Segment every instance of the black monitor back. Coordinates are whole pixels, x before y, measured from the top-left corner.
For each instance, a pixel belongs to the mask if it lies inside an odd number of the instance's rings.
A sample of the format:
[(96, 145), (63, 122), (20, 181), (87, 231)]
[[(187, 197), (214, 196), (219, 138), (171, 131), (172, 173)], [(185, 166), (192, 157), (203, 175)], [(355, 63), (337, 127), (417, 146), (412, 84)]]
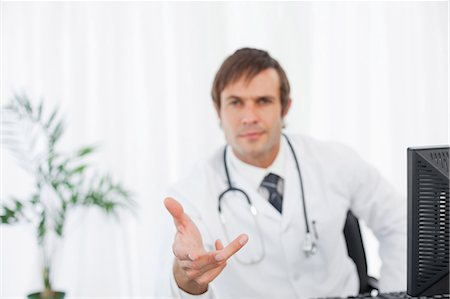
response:
[(408, 240), (407, 265), (408, 269), (407, 286), (407, 293), (412, 296), (429, 296), (449, 293), (449, 205), (450, 192), (449, 187), (449, 146), (444, 147), (408, 148)]

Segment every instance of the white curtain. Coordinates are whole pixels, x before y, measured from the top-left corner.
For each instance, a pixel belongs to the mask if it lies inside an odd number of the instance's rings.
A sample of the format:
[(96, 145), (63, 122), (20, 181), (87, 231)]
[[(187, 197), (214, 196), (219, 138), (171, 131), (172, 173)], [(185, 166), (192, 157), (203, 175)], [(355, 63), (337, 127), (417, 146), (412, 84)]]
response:
[[(158, 234), (158, 221), (168, 217), (162, 206), (164, 190), (195, 163), (209, 155), (225, 142), (209, 97), (213, 77), (223, 59), (238, 48), (246, 46), (266, 49), (284, 65), (292, 86), (293, 106), (287, 118), (287, 131), (306, 134), (322, 139), (339, 141), (350, 145), (392, 182), (401, 194), (406, 195), (406, 150), (407, 146), (449, 144), (448, 63), (448, 2), (436, 2), (159, 2), (1, 2), (1, 104), (6, 104), (14, 93), (26, 93), (35, 102), (44, 97), (48, 106), (58, 104), (66, 117), (68, 128), (61, 145), (67, 149), (87, 144), (101, 144), (95, 167), (110, 172), (134, 192), (138, 207), (136, 215), (124, 214), (119, 223), (95, 210), (78, 210), (71, 214), (65, 237), (56, 256), (54, 275), (55, 288), (65, 290), (69, 297), (97, 298), (149, 298), (155, 295), (159, 245), (163, 240), (171, 237)], [(38, 253), (33, 230), (25, 224), (13, 226), (1, 226), (1, 272), (0, 297), (5, 298), (22, 298), (28, 293), (41, 288)], [(1, 198), (4, 203), (13, 195), (20, 197), (30, 193), (33, 182), (5, 149), (1, 151)], [(368, 234), (370, 272), (375, 275), (379, 272), (376, 244)]]

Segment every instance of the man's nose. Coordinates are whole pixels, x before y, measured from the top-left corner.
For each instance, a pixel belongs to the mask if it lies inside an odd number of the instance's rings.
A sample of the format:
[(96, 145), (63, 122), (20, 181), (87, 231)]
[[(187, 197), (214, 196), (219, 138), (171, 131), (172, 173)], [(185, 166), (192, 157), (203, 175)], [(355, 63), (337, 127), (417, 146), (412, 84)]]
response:
[(242, 117), (242, 122), (244, 125), (257, 123), (258, 121), (258, 117), (255, 105), (249, 104), (248, 104), (244, 106)]

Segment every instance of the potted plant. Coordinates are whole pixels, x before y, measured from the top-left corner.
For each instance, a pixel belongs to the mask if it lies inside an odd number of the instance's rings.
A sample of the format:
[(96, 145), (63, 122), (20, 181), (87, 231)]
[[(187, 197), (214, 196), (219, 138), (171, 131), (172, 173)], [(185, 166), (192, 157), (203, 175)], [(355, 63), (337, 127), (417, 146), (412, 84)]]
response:
[(2, 144), (11, 150), (21, 164), (34, 177), (34, 189), (28, 198), (20, 198), (13, 197), (9, 200), (0, 204), (0, 215), (2, 224), (12, 224), (22, 221), (28, 222), (35, 228), (38, 246), (43, 254), (42, 280), (44, 287), (43, 291), (28, 295), (29, 299), (49, 299), (64, 298), (65, 293), (52, 290), (52, 251), (49, 247), (54, 246), (52, 241), (60, 239), (64, 236), (65, 223), (69, 212), (76, 207), (98, 207), (107, 214), (117, 215), (117, 211), (121, 208), (130, 209), (134, 203), (129, 192), (120, 184), (114, 182), (109, 175), (98, 175), (92, 172), (87, 160), (95, 150), (93, 146), (85, 146), (71, 152), (65, 152), (58, 150), (57, 146), (64, 131), (64, 120), (59, 116), (57, 107), (46, 114), (43, 102), (36, 106), (32, 105), (27, 97), (16, 95), (2, 112)]

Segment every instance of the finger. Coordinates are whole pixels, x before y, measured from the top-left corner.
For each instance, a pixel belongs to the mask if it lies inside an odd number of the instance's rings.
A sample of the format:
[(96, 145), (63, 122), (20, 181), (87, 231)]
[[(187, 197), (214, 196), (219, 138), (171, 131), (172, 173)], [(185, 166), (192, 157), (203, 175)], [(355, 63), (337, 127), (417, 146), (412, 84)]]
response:
[(242, 234), (234, 240), (225, 248), (222, 243), (218, 238), (215, 243), (216, 251), (206, 253), (198, 252), (191, 252), (188, 257), (183, 260), (190, 260), (193, 262), (189, 264), (189, 268), (198, 269), (202, 269), (206, 267), (215, 267), (225, 261), (244, 246), (248, 240), (248, 235)]
[(215, 271), (216, 269), (220, 269), (219, 272), (225, 267), (227, 263), (226, 261), (218, 262), (214, 262), (207, 264), (200, 268), (198, 266), (195, 262), (185, 260), (183, 261), (178, 260), (177, 262), (180, 267), (184, 271), (193, 279), (197, 278), (211, 271)]
[(201, 253), (196, 255), (198, 256), (190, 255), (191, 258), (189, 263), (189, 259), (185, 259), (183, 260), (188, 262), (183, 264), (183, 265), (190, 268), (199, 270), (200, 269), (210, 266), (215, 267), (219, 264), (224, 263), (215, 259), (215, 255), (217, 254), (217, 251), (213, 251), (215, 252)]
[(218, 262), (213, 259), (208, 263), (201, 264), (196, 261), (187, 260), (187, 259), (184, 260), (178, 259), (178, 263), (180, 267), (186, 270), (198, 270), (203, 272), (207, 271), (212, 268), (220, 266), (227, 262)]
[(187, 252), (189, 251), (183, 250), (185, 251), (175, 250), (171, 250), (173, 251), (173, 255), (179, 260), (182, 261), (186, 261), (191, 262), (199, 258), (196, 257), (200, 254), (192, 253)]
[(205, 273), (214, 269), (219, 268), (223, 268), (227, 263), (227, 261), (225, 260), (223, 261), (217, 262), (208, 264), (201, 268), (199, 270), (200, 273)]
[(226, 262), (218, 267), (216, 267), (211, 270), (206, 272), (202, 275), (200, 277), (196, 278), (197, 283), (202, 284), (207, 284), (214, 280), (222, 271), (225, 268), (226, 264)]
[[(206, 268), (208, 269), (213, 268), (224, 262), (246, 244), (248, 240), (248, 235), (243, 234), (234, 240), (225, 248), (222, 243), (218, 238), (215, 243), (216, 251), (206, 253), (197, 251), (189, 253), (188, 257), (180, 258), (185, 261), (193, 261), (184, 264), (185, 267), (194, 269), (198, 270)], [(180, 257), (183, 257), (183, 254), (180, 254)]]
[(222, 250), (224, 247), (221, 241), (219, 240), (221, 239), (217, 239), (215, 242), (215, 246), (216, 250)]
[(189, 274), (189, 276), (195, 279), (205, 275), (208, 276), (208, 273), (217, 273), (214, 277), (223, 270), (227, 263), (225, 260), (224, 262), (217, 263), (213, 264), (209, 264), (202, 268), (201, 269), (187, 268), (183, 269)]
[(173, 218), (176, 225), (177, 226), (186, 224), (185, 223), (185, 219), (186, 221), (184, 210), (181, 204), (173, 198), (168, 197), (164, 200), (164, 204), (166, 208)]
[(243, 247), (248, 241), (248, 237), (246, 234), (242, 234), (239, 236), (230, 243), (217, 254), (215, 256), (216, 261), (221, 261), (226, 260), (228, 259)]

